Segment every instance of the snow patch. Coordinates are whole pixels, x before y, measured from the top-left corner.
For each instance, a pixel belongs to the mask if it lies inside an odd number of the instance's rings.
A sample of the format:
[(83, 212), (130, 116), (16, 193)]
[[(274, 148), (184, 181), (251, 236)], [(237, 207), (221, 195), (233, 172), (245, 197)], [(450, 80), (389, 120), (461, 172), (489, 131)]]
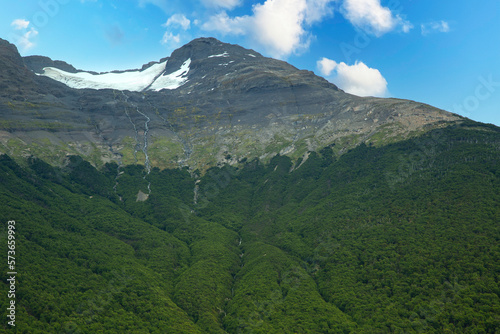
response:
[(149, 88), (151, 90), (159, 91), (163, 89), (176, 89), (184, 84), (188, 81), (187, 74), (190, 69), (189, 67), (191, 63), (191, 59), (190, 58), (181, 65), (180, 69), (170, 74), (166, 75), (165, 74), (160, 76), (153, 82)]
[(212, 55), (207, 58), (220, 57), (229, 57), (229, 55), (226, 50), (224, 53), (216, 55)]
[(176, 89), (188, 81), (187, 74), (190, 68), (191, 59), (187, 59), (178, 70), (168, 75), (162, 74), (165, 70), (167, 61), (161, 63), (155, 64), (144, 70), (139, 70), (117, 73), (110, 72), (99, 74), (92, 74), (88, 72), (71, 73), (52, 67), (46, 67), (41, 75), (46, 76), (62, 83), (71, 88), (78, 89), (109, 89), (135, 91), (138, 92), (146, 90), (152, 90), (159, 91), (163, 89)]
[(227, 62), (229, 63), (223, 63), (217, 65), (219, 66), (226, 66), (231, 65), (229, 64), (236, 62), (234, 60), (232, 61)]
[(256, 57), (256, 56), (252, 54), (248, 54), (248, 56), (255, 57)]
[(86, 72), (71, 73), (52, 67), (47, 67), (43, 69), (44, 71), (43, 75), (65, 84), (71, 88), (80, 89), (84, 89), (88, 88), (93, 89), (110, 89), (136, 91), (142, 91), (148, 87), (155, 79), (159, 75), (164, 71), (167, 61), (161, 63), (155, 64), (144, 70), (140, 70), (118, 73), (113, 73), (93, 74)]

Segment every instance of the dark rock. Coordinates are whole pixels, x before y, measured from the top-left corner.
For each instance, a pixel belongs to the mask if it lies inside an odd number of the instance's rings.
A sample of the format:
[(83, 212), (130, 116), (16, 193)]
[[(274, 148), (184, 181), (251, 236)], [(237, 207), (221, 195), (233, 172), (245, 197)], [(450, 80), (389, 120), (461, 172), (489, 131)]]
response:
[(74, 73), (79, 72), (73, 66), (63, 61), (58, 60), (54, 61), (48, 57), (40, 56), (28, 56), (23, 58), (24, 62), (28, 68), (34, 72), (39, 74), (43, 73), (43, 68), (48, 67), (55, 67), (70, 73)]
[(39, 89), (34, 80), (34, 75), (25, 65), (16, 47), (12, 44), (5, 40), (0, 39), (0, 96), (9, 97), (19, 99), (23, 99), (25, 95), (33, 94), (35, 92)]

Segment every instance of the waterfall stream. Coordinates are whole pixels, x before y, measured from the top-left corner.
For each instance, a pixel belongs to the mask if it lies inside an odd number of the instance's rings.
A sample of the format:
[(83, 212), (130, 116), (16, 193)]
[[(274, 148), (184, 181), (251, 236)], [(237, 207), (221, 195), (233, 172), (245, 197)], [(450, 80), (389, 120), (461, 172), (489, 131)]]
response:
[[(139, 146), (145, 157), (144, 163), (147, 173), (143, 179), (147, 181), (146, 178), (150, 173), (151, 169), (150, 159), (148, 153), (148, 136), (150, 128), (149, 129), (149, 124), (151, 120), (149, 116), (143, 112), (139, 110), (139, 108), (136, 104), (129, 102), (129, 96), (122, 91), (121, 93), (124, 97), (124, 102), (129, 105), (133, 107), (138, 114), (145, 118), (144, 125), (143, 142), (142, 146), (139, 137), (139, 132), (127, 108), (125, 108), (125, 113), (133, 127), (135, 136), (134, 157), (136, 163), (138, 163), (137, 154)], [(148, 181), (148, 186), (147, 186), (149, 194), (151, 193), (151, 182)]]

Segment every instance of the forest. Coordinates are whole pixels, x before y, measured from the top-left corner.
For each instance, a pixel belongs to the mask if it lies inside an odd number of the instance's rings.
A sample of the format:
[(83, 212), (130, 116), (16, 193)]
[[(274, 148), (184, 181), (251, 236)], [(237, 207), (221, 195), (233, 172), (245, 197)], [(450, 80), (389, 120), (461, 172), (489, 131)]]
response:
[[(414, 138), (381, 146), (363, 144), (339, 156), (334, 147), (328, 147), (295, 161), (277, 154), (268, 164), (255, 159), (235, 166), (214, 167), (204, 172), (185, 168), (146, 171), (145, 166), (109, 163), (99, 170), (78, 156), (70, 156), (64, 167), (55, 167), (35, 157), (15, 161), (6, 155), (0, 156), (0, 242), (4, 260), (0, 276), (2, 320), (0, 332), (11, 333), (467, 333), (500, 333), (500, 128), (490, 125), (468, 122), (434, 130)], [(9, 290), (7, 261), (8, 221), (16, 221), (16, 327), (8, 325)]]

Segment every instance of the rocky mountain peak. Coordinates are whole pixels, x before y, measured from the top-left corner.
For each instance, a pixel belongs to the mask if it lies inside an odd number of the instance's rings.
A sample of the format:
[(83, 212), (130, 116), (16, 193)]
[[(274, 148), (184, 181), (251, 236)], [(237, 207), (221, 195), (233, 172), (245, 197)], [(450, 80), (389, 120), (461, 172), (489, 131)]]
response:
[[(246, 159), (259, 158), (265, 161), (278, 154), (290, 156), (294, 159), (307, 158), (308, 152), (334, 145), (337, 155), (361, 143), (381, 144), (406, 138), (414, 134), (461, 120), (459, 116), (416, 102), (396, 99), (364, 98), (345, 93), (333, 84), (309, 71), (300, 70), (283, 61), (265, 57), (256, 52), (237, 45), (223, 43), (213, 38), (199, 38), (174, 51), (170, 57), (148, 63), (140, 69), (96, 74), (77, 70), (67, 63), (40, 56), (21, 58), (14, 46), (4, 41), (0, 42), (0, 111), (3, 121), (0, 125), (0, 152), (40, 156), (55, 164), (61, 164), (66, 154), (78, 154), (98, 165), (108, 161), (116, 161), (122, 164), (144, 163), (148, 168), (182, 166), (203, 170), (221, 164), (235, 164)], [(38, 145), (41, 139), (48, 141), (42, 146)]]
[(4, 40), (0, 38), (0, 60), (5, 63), (9, 62), (11, 66), (12, 65), (19, 67), (25, 67), (22, 58), (19, 53), (17, 47), (6, 40)]
[(22, 100), (24, 95), (38, 91), (40, 88), (35, 82), (33, 73), (27, 68), (15, 45), (10, 43), (6, 40), (0, 39), (0, 96), (4, 96), (16, 100)]
[(185, 45), (174, 51), (170, 57), (169, 61), (173, 63), (172, 65), (178, 65), (187, 59), (191, 59), (193, 62), (209, 58), (226, 57), (232, 56), (241, 58), (250, 57), (263, 57), (260, 54), (252, 50), (246, 49), (238, 45), (224, 43), (214, 38), (197, 38)]

